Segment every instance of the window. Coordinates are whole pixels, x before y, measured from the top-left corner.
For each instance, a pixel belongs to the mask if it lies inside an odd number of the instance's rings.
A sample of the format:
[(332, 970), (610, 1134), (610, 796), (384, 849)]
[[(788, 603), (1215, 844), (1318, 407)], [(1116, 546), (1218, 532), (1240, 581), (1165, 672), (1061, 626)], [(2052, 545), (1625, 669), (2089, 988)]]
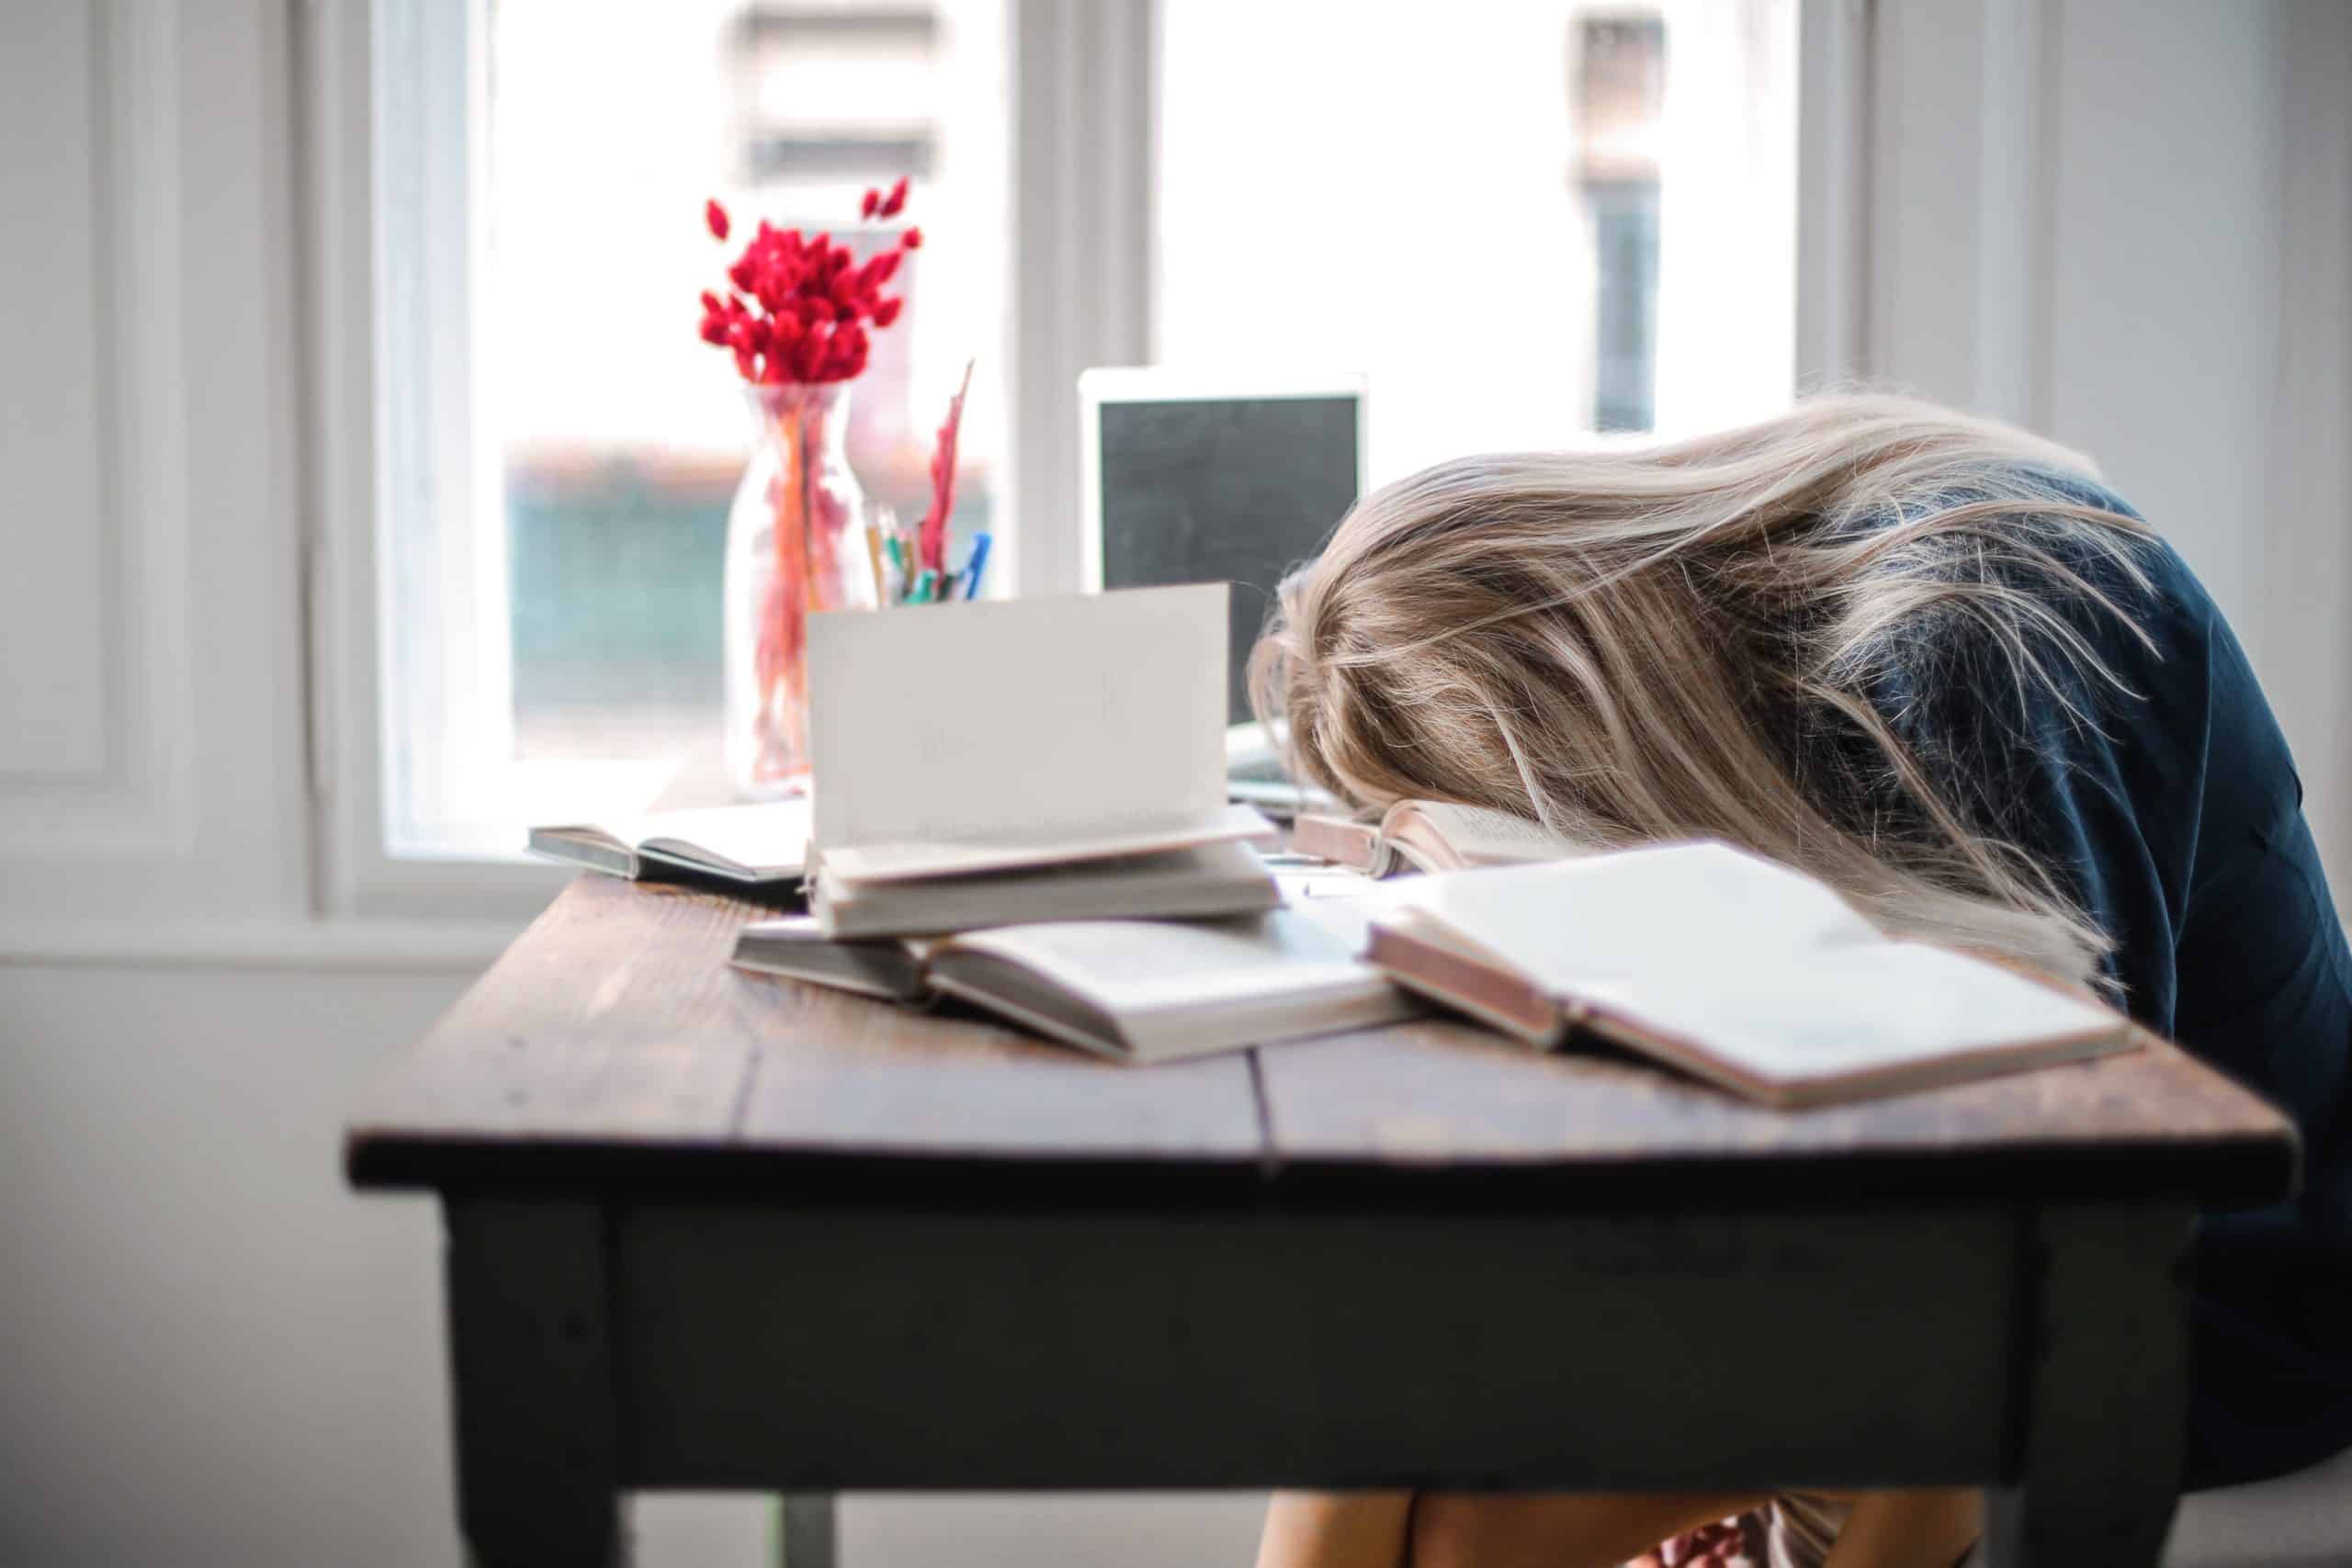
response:
[[(1794, 331), (1796, 0), (1466, 0), (1437, 9), (1308, 0), (696, 0), (598, 7), (555, 0), (375, 0), (363, 68), (372, 78), (373, 495), (376, 717), (341, 841), (386, 889), (440, 886), (413, 860), (514, 852), (524, 823), (635, 810), (698, 773), (717, 786), (723, 520), (752, 434), (729, 367), (695, 337), (695, 298), (724, 261), (699, 224), (703, 197), (717, 194), (739, 218), (814, 228), (849, 217), (861, 189), (907, 172), (927, 243), (905, 275), (911, 304), (854, 392), (853, 461), (870, 496), (910, 514), (924, 505), (929, 441), (967, 355), (979, 361), (964, 431), (957, 530), (996, 525), (1009, 581), (1057, 584), (1074, 550), (1076, 372), (1143, 357), (1237, 372), (1365, 371), (1371, 379), (1368, 471), (1376, 481), (1457, 453), (1695, 429), (1772, 411), (1790, 398)], [(1017, 528), (1008, 473), (1017, 434), (1031, 502)]]
[(1516, 446), (1558, 446), (1603, 433), (1690, 430), (1770, 412), (1789, 401), (1793, 385), (1796, 0), (1662, 0), (1657, 5), (1468, 0), (1441, 7), (1369, 7), (1326, 0), (1266, 6), (1241, 0), (1187, 0), (1163, 8), (1157, 339), (1161, 359), (1181, 364), (1272, 364), (1369, 374), (1370, 472), (1375, 482), (1450, 455)]
[(662, 6), (582, 6), (567, 0), (428, 0), (378, 7), (379, 237), (384, 319), (379, 383), (389, 416), (383, 594), (388, 614), (386, 836), (395, 853), (511, 850), (522, 823), (638, 808), (680, 774), (716, 770), (721, 695), (720, 589), (727, 509), (749, 453), (752, 426), (731, 365), (696, 337), (697, 291), (719, 285), (729, 255), (703, 229), (704, 198), (718, 196), (740, 223), (854, 231), (860, 191), (907, 174), (925, 243), (898, 277), (909, 304), (853, 391), (850, 457), (870, 497), (911, 517), (928, 504), (930, 442), (968, 357), (978, 363), (962, 439), (956, 531), (969, 535), (1003, 505), (1007, 122), (1005, 12), (1000, 0), (666, 0)]

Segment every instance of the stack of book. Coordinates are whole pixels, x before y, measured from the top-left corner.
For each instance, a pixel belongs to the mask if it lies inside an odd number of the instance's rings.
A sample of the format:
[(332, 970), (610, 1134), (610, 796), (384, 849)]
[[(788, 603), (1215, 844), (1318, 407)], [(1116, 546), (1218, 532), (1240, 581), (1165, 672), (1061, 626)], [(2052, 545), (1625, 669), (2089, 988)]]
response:
[(1291, 910), (1256, 846), (1276, 831), (1259, 810), (1227, 800), (1227, 588), (1212, 584), (1061, 599), (952, 604), (921, 616), (838, 615), (812, 618), (809, 649), (813, 782), (808, 802), (533, 834), (538, 851), (627, 875), (800, 883), (808, 914), (747, 926), (734, 955), (739, 965), (909, 1003), (951, 995), (1057, 1040), (1134, 1060), (1160, 1060), (1393, 1021), (1424, 1005), (1362, 961), (1363, 922), (1333, 899)]
[(1958, 952), (1889, 938), (1822, 883), (1725, 844), (1696, 841), (1596, 854), (1507, 813), (1442, 802), (1402, 801), (1375, 821), (1302, 817), (1292, 848), (1369, 875), (1328, 872), (1288, 899), (1255, 846), (1273, 831), (1256, 809), (1228, 804), (1225, 785), (1225, 589), (1208, 584), (1068, 599), (950, 605), (923, 616), (825, 615), (810, 622), (812, 794), (808, 801), (535, 831), (538, 851), (615, 874), (773, 889), (805, 885), (808, 913), (746, 926), (733, 955), (739, 966), (916, 1006), (952, 997), (1053, 1039), (1130, 1061), (1158, 1061), (1385, 1023), (1436, 1006), (1545, 1050), (1586, 1042), (1634, 1052), (1749, 1099), (1788, 1108), (1917, 1089), (2129, 1048), (2130, 1026), (2099, 1002)]

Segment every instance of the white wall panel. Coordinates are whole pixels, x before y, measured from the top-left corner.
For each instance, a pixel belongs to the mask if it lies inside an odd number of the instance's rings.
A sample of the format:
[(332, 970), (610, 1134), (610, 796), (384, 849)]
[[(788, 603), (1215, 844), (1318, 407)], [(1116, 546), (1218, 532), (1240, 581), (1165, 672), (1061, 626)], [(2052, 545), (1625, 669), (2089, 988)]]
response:
[(29, 6), (0, 51), (0, 789), (34, 778), (96, 779), (105, 769), (113, 669), (107, 561), (113, 520), (107, 475), (103, 391), (107, 374), (98, 264), (107, 213), (99, 187), (103, 113), (93, 14), (80, 5)]
[(309, 807), (304, 780), (295, 366), (297, 333), (286, 6), (265, 0), (94, 0), (10, 7), (0, 28), (0, 187), (11, 217), (0, 237), (0, 299), (8, 301), (8, 352), (0, 355), (0, 493), (7, 550), (0, 585), (0, 916), (20, 920), (126, 910), (299, 918), (308, 911)]

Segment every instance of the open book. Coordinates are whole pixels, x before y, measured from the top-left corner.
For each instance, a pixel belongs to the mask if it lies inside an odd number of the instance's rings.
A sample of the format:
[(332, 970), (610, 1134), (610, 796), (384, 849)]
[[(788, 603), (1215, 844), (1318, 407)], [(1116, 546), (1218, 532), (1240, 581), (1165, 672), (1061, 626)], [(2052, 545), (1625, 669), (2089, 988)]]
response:
[(1186, 923), (1132, 920), (1060, 922), (1009, 927), (938, 939), (888, 942), (828, 940), (812, 916), (752, 923), (739, 934), (734, 964), (894, 1000), (919, 1001), (934, 992), (952, 995), (1051, 1038), (1128, 1061), (1162, 1061), (1390, 1021), (1419, 1011), (1419, 1004), (1356, 957), (1364, 935), (1362, 905), (1338, 899), (1311, 909), (1279, 909), (1254, 918)]
[(1377, 824), (1333, 815), (1302, 814), (1295, 824), (1290, 846), (1295, 851), (1385, 877), (1403, 871), (1435, 872), (1476, 866), (1522, 863), (1574, 857), (1588, 852), (1529, 819), (1490, 808), (1439, 801), (1409, 800), (1392, 804)]
[(528, 848), (543, 856), (634, 880), (711, 879), (761, 887), (800, 883), (810, 827), (809, 805), (805, 799), (647, 814), (605, 824), (557, 825), (531, 829)]
[(1278, 900), (1272, 880), (1241, 842), (1273, 833), (1263, 816), (1225, 798), (1226, 586), (1210, 584), (1068, 598), (954, 604), (910, 615), (828, 614), (809, 623), (815, 913), (831, 934), (923, 932), (1060, 917), (1240, 914), (1263, 910)]
[(1540, 1046), (1555, 1046), (1575, 1027), (1768, 1104), (1795, 1106), (1894, 1093), (2131, 1048), (2128, 1021), (2095, 1002), (1959, 952), (1886, 937), (1826, 886), (1802, 874), (1719, 842), (1691, 842), (1600, 854), (1577, 861), (1431, 876), (1373, 909), (1367, 959), (1398, 982)]

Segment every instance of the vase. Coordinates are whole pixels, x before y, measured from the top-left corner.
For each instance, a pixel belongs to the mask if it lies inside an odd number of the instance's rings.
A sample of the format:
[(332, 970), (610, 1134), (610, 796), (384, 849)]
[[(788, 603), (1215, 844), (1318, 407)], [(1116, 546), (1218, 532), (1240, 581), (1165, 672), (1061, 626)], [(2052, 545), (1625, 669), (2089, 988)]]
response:
[(864, 493), (846, 459), (849, 382), (756, 386), (746, 392), (758, 430), (754, 451), (730, 505), (724, 582), (725, 751), (730, 782), (740, 798), (770, 799), (803, 793), (809, 780), (808, 617), (816, 613), (875, 608), (876, 586), (865, 541)]

